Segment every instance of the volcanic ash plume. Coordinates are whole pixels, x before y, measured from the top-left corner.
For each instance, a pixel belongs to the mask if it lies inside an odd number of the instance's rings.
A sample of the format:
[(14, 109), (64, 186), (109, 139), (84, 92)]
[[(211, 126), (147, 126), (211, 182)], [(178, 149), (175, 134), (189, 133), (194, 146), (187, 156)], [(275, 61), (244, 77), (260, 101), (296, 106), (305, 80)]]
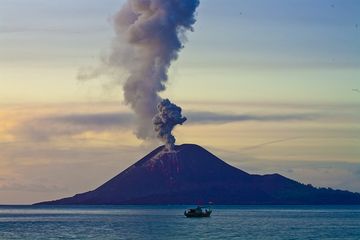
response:
[(158, 138), (162, 140), (165, 143), (168, 150), (173, 150), (176, 139), (172, 134), (172, 131), (176, 125), (182, 125), (187, 119), (181, 115), (182, 109), (169, 101), (170, 100), (166, 99), (160, 102), (157, 107), (158, 109), (158, 113), (153, 119), (154, 128)]
[[(165, 90), (165, 84), (168, 79), (168, 70), (172, 61), (177, 59), (179, 51), (183, 48), (183, 42), (186, 30), (193, 30), (192, 26), (195, 22), (195, 12), (199, 4), (199, 0), (128, 0), (116, 16), (114, 21), (116, 34), (111, 54), (105, 62), (114, 69), (121, 67), (125, 67), (129, 74), (127, 79), (123, 86), (125, 102), (131, 106), (137, 116), (138, 128), (136, 134), (139, 138), (145, 139), (154, 137), (152, 120), (157, 113), (157, 104), (161, 110), (159, 114), (156, 118), (165, 116), (163, 110), (166, 112), (176, 111), (169, 115), (172, 120), (163, 124), (170, 129), (174, 127), (166, 124), (174, 124), (180, 121), (173, 120), (173, 116), (181, 113), (181, 109), (172, 104), (165, 100), (163, 103), (158, 93)], [(160, 130), (159, 125), (156, 125), (158, 135), (167, 142), (169, 146), (173, 145), (174, 140), (172, 134), (167, 130)], [(122, 74), (115, 77), (120, 81)]]

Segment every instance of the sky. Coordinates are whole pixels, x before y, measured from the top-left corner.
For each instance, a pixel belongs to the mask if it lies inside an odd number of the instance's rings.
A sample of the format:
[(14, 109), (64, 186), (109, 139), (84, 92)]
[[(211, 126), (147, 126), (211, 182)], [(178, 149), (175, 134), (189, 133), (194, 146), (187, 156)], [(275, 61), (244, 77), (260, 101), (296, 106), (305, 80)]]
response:
[[(174, 129), (178, 144), (195, 143), (203, 146), (227, 162), (248, 172), (262, 174), (276, 172), (298, 181), (320, 187), (329, 187), (360, 192), (360, 89), (360, 57), (360, 2), (356, 0), (267, 0), (201, 0), (194, 32), (187, 34), (187, 40), (178, 60), (170, 68), (167, 89), (161, 95), (179, 104), (189, 119), (185, 125)], [(139, 141), (133, 133), (132, 112), (123, 102), (122, 88), (107, 75), (88, 81), (77, 80), (79, 73), (97, 67), (102, 57), (109, 52), (113, 37), (112, 19), (124, 1), (116, 0), (0, 0), (0, 204), (26, 204), (68, 196), (93, 189), (134, 163), (160, 143)]]

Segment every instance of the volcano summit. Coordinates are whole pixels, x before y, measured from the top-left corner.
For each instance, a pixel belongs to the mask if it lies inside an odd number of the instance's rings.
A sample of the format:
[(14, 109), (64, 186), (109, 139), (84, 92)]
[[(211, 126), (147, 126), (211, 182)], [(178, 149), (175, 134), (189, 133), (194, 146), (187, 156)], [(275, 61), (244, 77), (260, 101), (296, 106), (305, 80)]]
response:
[(93, 191), (75, 195), (75, 196), (58, 200), (40, 203), (39, 204), (57, 205), (78, 204), (90, 205), (121, 204), (195, 204), (200, 203), (205, 204), (209, 202), (216, 204), (360, 204), (360, 194), (347, 191), (335, 190), (328, 188), (316, 188), (309, 185), (305, 185), (277, 174), (265, 175), (253, 175), (229, 165), (200, 146), (189, 144), (175, 146), (174, 151), (169, 151), (163, 146), (156, 149), (136, 163)]

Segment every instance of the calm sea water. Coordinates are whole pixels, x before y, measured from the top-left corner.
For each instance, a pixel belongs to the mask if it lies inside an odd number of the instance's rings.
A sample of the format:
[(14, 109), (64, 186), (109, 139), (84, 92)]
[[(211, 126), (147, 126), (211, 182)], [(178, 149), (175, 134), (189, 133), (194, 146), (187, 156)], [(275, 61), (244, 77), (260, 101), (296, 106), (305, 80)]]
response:
[(0, 239), (19, 239), (23, 240), (52, 239), (99, 239), (103, 240), (110, 239), (244, 239), (248, 240), (257, 239), (268, 240), (287, 239), (316, 240), (323, 239), (360, 240), (360, 206), (230, 206), (213, 206), (214, 211), (211, 218), (195, 219), (188, 219), (183, 216), (183, 212), (187, 206), (98, 206), (54, 207), (22, 206), (0, 206)]

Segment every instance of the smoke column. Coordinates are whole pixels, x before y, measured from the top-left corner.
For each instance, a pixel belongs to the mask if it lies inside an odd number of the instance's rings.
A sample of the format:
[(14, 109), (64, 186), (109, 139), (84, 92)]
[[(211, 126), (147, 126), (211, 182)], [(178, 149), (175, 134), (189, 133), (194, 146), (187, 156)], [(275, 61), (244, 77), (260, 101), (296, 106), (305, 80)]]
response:
[[(143, 139), (151, 138), (155, 136), (154, 127), (159, 138), (165, 142), (167, 146), (174, 146), (175, 138), (171, 135), (171, 131), (176, 124), (182, 124), (185, 120), (181, 116), (181, 108), (178, 108), (167, 100), (162, 101), (159, 93), (165, 90), (165, 85), (168, 79), (168, 70), (172, 61), (176, 60), (185, 40), (185, 32), (188, 30), (193, 31), (192, 25), (195, 23), (195, 13), (199, 4), (199, 0), (127, 0), (120, 11), (115, 16), (114, 23), (116, 38), (114, 39), (112, 51), (108, 59), (106, 59), (106, 64), (115, 69), (123, 67), (128, 71), (129, 75), (123, 86), (125, 103), (131, 106), (136, 115), (138, 127), (136, 133), (137, 137)], [(169, 119), (163, 116), (171, 110), (176, 111), (169, 114), (170, 119), (174, 116), (178, 117), (180, 116), (179, 120), (165, 120), (163, 124), (159, 123), (158, 119)], [(119, 81), (124, 77), (120, 75), (117, 77)], [(155, 117), (159, 109), (160, 113), (156, 117)]]

